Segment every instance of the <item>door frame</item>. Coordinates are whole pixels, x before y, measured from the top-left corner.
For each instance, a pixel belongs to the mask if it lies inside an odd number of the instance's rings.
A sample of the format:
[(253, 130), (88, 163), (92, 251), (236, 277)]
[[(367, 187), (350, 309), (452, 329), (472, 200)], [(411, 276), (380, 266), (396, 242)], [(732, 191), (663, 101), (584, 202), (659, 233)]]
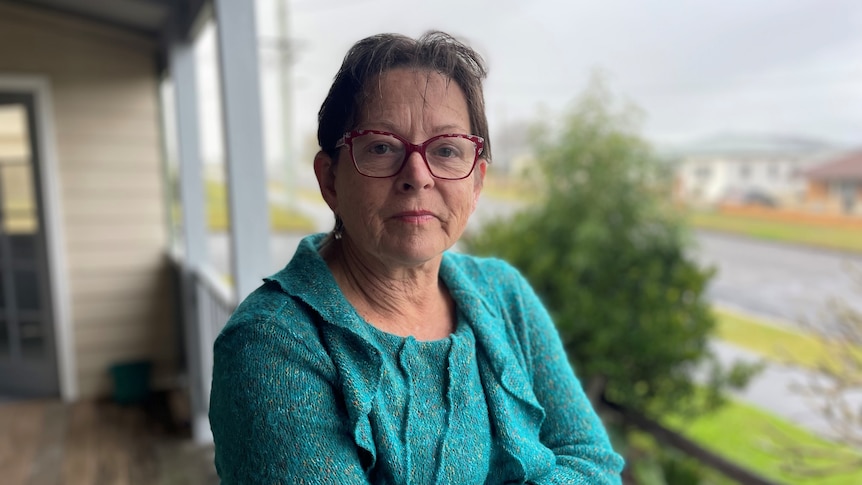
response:
[(79, 393), (77, 379), (69, 285), (63, 219), (61, 209), (61, 184), (55, 134), (50, 79), (46, 76), (13, 74), (0, 72), (0, 91), (10, 91), (33, 95), (36, 131), (35, 138), (40, 156), (37, 161), (41, 176), (39, 181), (44, 218), (48, 273), (54, 321), (55, 350), (61, 397), (64, 401), (69, 402), (76, 400)]

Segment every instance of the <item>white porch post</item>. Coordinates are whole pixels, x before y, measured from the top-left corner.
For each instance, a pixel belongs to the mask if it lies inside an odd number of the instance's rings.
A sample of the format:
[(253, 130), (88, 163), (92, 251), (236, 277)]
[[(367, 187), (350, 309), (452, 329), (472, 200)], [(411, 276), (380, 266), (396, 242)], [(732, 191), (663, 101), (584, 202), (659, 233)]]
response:
[(208, 257), (207, 253), (206, 214), (204, 204), (205, 198), (198, 118), (198, 106), (194, 48), (191, 42), (183, 41), (172, 46), (170, 57), (172, 77), (174, 81), (175, 100), (177, 124), (177, 140), (179, 160), (180, 192), (185, 260), (189, 268), (198, 269), (207, 263)]
[[(190, 41), (178, 41), (170, 49), (170, 67), (174, 84), (177, 133), (184, 254), (184, 262), (181, 274), (181, 294), (184, 301), (197, 301), (195, 273), (200, 271), (208, 262), (204, 185), (198, 119), (198, 106), (194, 48)], [(185, 304), (183, 318), (187, 360), (193, 437), (196, 442), (203, 443), (212, 441), (208, 417), (208, 400), (212, 361), (212, 338), (209, 325), (201, 325), (198, 316), (199, 309), (197, 304)]]
[(258, 48), (255, 18), (255, 2), (248, 0), (215, 0), (224, 117), (225, 146), (228, 181), (230, 222), (233, 247), (232, 267), (237, 299), (240, 301), (261, 284), (261, 280), (272, 270), (269, 259), (269, 217), (265, 174), (261, 100), (259, 78)]

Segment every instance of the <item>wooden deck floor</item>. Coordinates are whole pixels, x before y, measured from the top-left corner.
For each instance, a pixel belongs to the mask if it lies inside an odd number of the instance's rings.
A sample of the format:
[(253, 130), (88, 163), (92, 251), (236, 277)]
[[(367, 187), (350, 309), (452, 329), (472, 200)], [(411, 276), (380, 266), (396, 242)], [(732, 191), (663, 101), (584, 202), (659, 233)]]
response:
[(219, 483), (212, 462), (212, 446), (198, 447), (189, 439), (187, 431), (168, 424), (154, 412), (152, 406), (124, 407), (105, 401), (86, 401), (67, 405), (58, 401), (0, 402), (0, 483), (7, 485), (123, 485), (149, 484), (194, 485)]

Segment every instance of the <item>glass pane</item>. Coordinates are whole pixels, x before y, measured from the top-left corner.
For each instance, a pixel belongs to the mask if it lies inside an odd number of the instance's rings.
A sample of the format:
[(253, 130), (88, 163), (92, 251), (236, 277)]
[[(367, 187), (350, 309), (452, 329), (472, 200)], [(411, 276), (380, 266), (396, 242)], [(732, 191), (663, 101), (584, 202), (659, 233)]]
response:
[(37, 321), (22, 321), (20, 324), (20, 330), (21, 354), (23, 359), (28, 360), (42, 360), (45, 356), (45, 340), (40, 323)]
[(28, 160), (7, 160), (0, 163), (0, 208), (3, 216), (3, 231), (7, 233), (34, 233), (38, 228), (32, 167)]
[(24, 159), (29, 160), (31, 155), (30, 150), (26, 107), (21, 104), (9, 104), (7, 105), (0, 105), (0, 163), (10, 160), (19, 160)]
[(11, 249), (11, 259), (18, 261), (26, 260), (31, 261), (36, 259), (36, 246), (38, 234), (34, 233), (32, 234), (16, 234), (9, 237)]
[(38, 224), (31, 162), (30, 139), (25, 106), (20, 104), (0, 105), (0, 211), (2, 211), (3, 231), (11, 233), (26, 233), (36, 231)]
[(11, 353), (9, 336), (9, 332), (7, 326), (8, 324), (6, 320), (0, 317), (0, 359), (9, 358)]
[(40, 310), (40, 295), (39, 280), (35, 271), (25, 270), (19, 270), (14, 272), (14, 290), (16, 296), (15, 300), (18, 310)]

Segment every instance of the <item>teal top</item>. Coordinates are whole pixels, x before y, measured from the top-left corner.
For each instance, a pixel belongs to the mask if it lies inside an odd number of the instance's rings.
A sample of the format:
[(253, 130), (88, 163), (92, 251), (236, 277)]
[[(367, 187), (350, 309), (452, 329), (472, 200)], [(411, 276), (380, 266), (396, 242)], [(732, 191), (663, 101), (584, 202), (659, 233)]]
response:
[(443, 255), (439, 274), (455, 302), (459, 318), (455, 333), (442, 340), (427, 342), (387, 334), (366, 323), (345, 298), (318, 252), (324, 234), (305, 237), (288, 266), (268, 279), (240, 305), (216, 340), (210, 410), (217, 469), (223, 484), (279, 483), (336, 484), (474, 484), (523, 483), (548, 484), (619, 484), (623, 460), (612, 450), (606, 433), (571, 368), (550, 317), (524, 278), (506, 262), (448, 252)]
[[(482, 390), (475, 358), (475, 339), (468, 325), (460, 324), (455, 333), (445, 339), (429, 342), (420, 342), (411, 337), (404, 338), (377, 331), (372, 332), (383, 351), (381, 388), (387, 390), (385, 398), (380, 400), (381, 411), (373, 414), (372, 426), (379, 431), (378, 445), (386, 455), (395, 458), (381, 463), (369, 478), (372, 483), (414, 483), (419, 484), (452, 483), (451, 475), (458, 473), (460, 483), (484, 483), (489, 471), (490, 448), (492, 441), (487, 405)], [(452, 446), (465, 443), (465, 437), (472, 448), (468, 454), (463, 450), (451, 450)], [(464, 376), (449, 377), (450, 369), (462, 369), (466, 371)], [(453, 457), (457, 457), (457, 463), (450, 463)], [(452, 406), (453, 401), (459, 405), (455, 410)], [(448, 416), (458, 416), (454, 421)]]

